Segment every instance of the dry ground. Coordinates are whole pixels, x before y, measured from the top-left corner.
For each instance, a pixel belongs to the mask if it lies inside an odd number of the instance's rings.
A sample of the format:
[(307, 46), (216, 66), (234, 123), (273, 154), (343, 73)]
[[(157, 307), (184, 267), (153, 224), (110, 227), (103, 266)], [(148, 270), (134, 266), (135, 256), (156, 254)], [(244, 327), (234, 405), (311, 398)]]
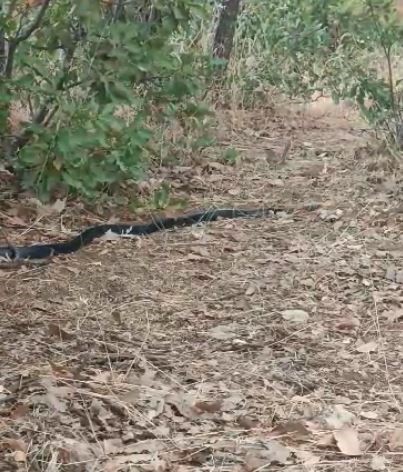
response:
[[(403, 275), (400, 271), (403, 249), (399, 182), (383, 156), (366, 151), (364, 134), (342, 114), (316, 108), (309, 110), (286, 109), (282, 114), (270, 111), (223, 114), (222, 146), (237, 146), (243, 158), (237, 166), (223, 166), (211, 157), (208, 165), (176, 171), (176, 191), (190, 193), (194, 206), (222, 205), (286, 207), (287, 212), (276, 219), (221, 221), (201, 227), (163, 233), (137, 241), (100, 242), (67, 259), (56, 259), (48, 266), (1, 270), (0, 315), (0, 404), (1, 470), (62, 471), (312, 471), (400, 471), (403, 467), (402, 289)], [(43, 224), (41, 236), (55, 237), (55, 226)], [(284, 163), (280, 157), (290, 137), (292, 142)], [(33, 239), (35, 232), (25, 234), (24, 238)], [(12, 236), (23, 239), (17, 229)]]

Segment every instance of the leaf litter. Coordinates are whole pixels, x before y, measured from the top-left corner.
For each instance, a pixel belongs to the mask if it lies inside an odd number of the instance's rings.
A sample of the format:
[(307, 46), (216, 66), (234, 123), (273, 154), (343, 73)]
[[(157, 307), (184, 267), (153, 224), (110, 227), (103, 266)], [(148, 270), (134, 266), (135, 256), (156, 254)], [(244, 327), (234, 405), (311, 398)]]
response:
[[(231, 168), (213, 160), (210, 166), (188, 163), (186, 181), (195, 183), (183, 190), (179, 171), (161, 170), (161, 179), (176, 178), (178, 198), (184, 190), (194, 206), (258, 205), (301, 208), (295, 213), (277, 219), (222, 221), (199, 228), (163, 233), (139, 241), (99, 242), (67, 259), (56, 259), (48, 266), (1, 272), (3, 287), (1, 297), (0, 449), (9, 470), (146, 471), (256, 471), (261, 470), (356, 471), (378, 470), (401, 471), (403, 446), (399, 400), (402, 394), (401, 308), (403, 299), (399, 287), (402, 267), (398, 251), (400, 212), (388, 217), (396, 202), (373, 189), (371, 154), (356, 160), (357, 148), (365, 149), (350, 122), (341, 124), (330, 116), (319, 123), (306, 115), (303, 120), (289, 108), (286, 115), (243, 111), (221, 120), (226, 141), (243, 150), (240, 162)], [(26, 208), (4, 207), (0, 215), (6, 226), (17, 229), (30, 224), (26, 209), (32, 206), (51, 235), (57, 231), (61, 211), (66, 228), (82, 213), (62, 200), (48, 208), (26, 201)], [(256, 151), (267, 146), (267, 138), (258, 130), (270, 130), (270, 145), (281, 151), (292, 134), (292, 152), (280, 166), (267, 153), (259, 160)], [(36, 222), (31, 229), (43, 232)]]

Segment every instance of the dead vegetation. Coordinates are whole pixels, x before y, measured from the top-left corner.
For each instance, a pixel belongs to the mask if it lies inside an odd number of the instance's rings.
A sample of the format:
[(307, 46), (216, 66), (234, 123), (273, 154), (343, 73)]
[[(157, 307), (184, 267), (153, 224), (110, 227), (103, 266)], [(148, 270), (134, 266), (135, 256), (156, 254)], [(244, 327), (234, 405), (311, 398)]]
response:
[[(59, 471), (277, 471), (400, 471), (403, 463), (402, 394), (402, 256), (400, 182), (381, 154), (370, 155), (365, 144), (368, 138), (346, 116), (333, 116), (327, 107), (322, 116), (288, 109), (281, 114), (250, 112), (237, 115), (222, 132), (222, 144), (239, 148), (243, 159), (235, 166), (225, 166), (211, 158), (206, 166), (176, 170), (176, 193), (187, 192), (195, 206), (218, 205), (273, 206), (299, 210), (273, 220), (221, 221), (207, 226), (160, 234), (137, 241), (118, 241), (97, 243), (68, 259), (55, 259), (50, 265), (1, 271), (0, 314), (0, 402), (1, 470)], [(28, 215), (24, 208), (2, 208), (2, 226), (15, 226), (13, 237), (16, 241), (31, 240), (37, 233), (19, 231)], [(64, 226), (78, 228), (73, 209), (67, 209), (64, 221), (46, 216), (32, 228), (45, 237), (56, 237)], [(82, 221), (91, 221), (90, 215), (82, 213)]]

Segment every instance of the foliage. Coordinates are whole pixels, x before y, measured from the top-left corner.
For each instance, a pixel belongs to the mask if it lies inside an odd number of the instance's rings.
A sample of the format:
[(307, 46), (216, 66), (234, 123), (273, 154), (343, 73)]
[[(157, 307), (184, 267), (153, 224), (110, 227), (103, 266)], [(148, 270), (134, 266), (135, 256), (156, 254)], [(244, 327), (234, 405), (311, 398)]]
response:
[[(205, 13), (203, 0), (142, 1), (54, 0), (31, 0), (27, 3), (17, 0), (11, 0), (1, 5), (0, 24), (0, 50), (6, 52), (0, 62), (0, 150), (2, 159), (17, 172), (24, 188), (36, 188), (42, 198), (61, 186), (90, 197), (104, 187), (127, 179), (137, 179), (156, 151), (154, 130), (164, 126), (172, 117), (184, 123), (195, 123), (201, 128), (207, 112), (198, 99), (199, 89), (209, 72), (207, 58), (189, 51), (179, 51), (172, 40), (175, 34), (186, 35), (189, 26), (202, 19)], [(17, 105), (23, 112), (23, 120), (14, 118), (13, 109)]]
[(270, 2), (252, 0), (246, 4), (240, 19), (236, 43), (236, 53), (233, 60), (237, 62), (238, 78), (242, 89), (258, 90), (267, 85), (274, 85), (291, 96), (301, 96), (310, 97), (314, 91), (330, 92), (335, 100), (353, 99), (359, 106), (365, 118), (375, 126), (390, 126), (391, 121), (401, 121), (400, 112), (401, 78), (395, 76), (393, 60), (403, 39), (403, 23), (396, 14), (393, 0), (274, 0)]

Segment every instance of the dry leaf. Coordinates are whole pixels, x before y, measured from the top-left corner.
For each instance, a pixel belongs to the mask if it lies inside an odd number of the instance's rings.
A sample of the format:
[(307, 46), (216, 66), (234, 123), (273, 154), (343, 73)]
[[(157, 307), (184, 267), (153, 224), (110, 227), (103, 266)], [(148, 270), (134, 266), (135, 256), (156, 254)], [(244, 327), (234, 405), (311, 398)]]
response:
[(397, 429), (390, 435), (389, 442), (389, 448), (391, 452), (401, 452), (403, 449), (403, 429)]
[(255, 428), (258, 427), (259, 423), (258, 421), (251, 418), (247, 416), (239, 416), (237, 420), (238, 424), (246, 430), (250, 430)]
[(73, 388), (66, 386), (58, 386), (53, 383), (51, 378), (45, 378), (41, 380), (41, 384), (46, 388), (47, 392), (43, 397), (38, 399), (43, 401), (51, 408), (59, 412), (63, 412), (67, 411), (66, 403), (69, 398), (73, 393)]
[(57, 213), (61, 213), (65, 209), (66, 205), (66, 199), (57, 199), (51, 206), (52, 210)]
[(23, 417), (29, 412), (29, 408), (27, 405), (19, 403), (12, 411), (10, 415), (10, 418), (14, 420), (16, 420)]
[(282, 312), (282, 316), (284, 320), (296, 323), (302, 323), (306, 322), (309, 318), (309, 314), (305, 311), (300, 309), (293, 309), (289, 310), (286, 310)]
[(220, 411), (222, 407), (223, 403), (220, 399), (215, 401), (199, 401), (194, 404), (194, 407), (203, 412), (212, 413), (214, 413)]
[(333, 429), (340, 429), (347, 425), (352, 424), (356, 417), (351, 413), (344, 409), (342, 405), (336, 405), (333, 410), (331, 414), (326, 417), (325, 420), (329, 427)]
[(373, 411), (366, 411), (368, 412), (362, 411), (360, 414), (361, 417), (368, 419), (377, 419), (379, 415), (378, 414), (377, 412)]
[(235, 322), (230, 324), (224, 325), (220, 325), (210, 329), (209, 332), (210, 336), (215, 339), (220, 340), (228, 340), (233, 339), (237, 337), (236, 330), (240, 328), (238, 326)]
[(351, 428), (344, 428), (333, 433), (333, 434), (339, 449), (342, 453), (348, 456), (358, 456), (362, 454), (362, 453), (357, 432)]
[(246, 291), (245, 294), (246, 296), (250, 296), (254, 294), (256, 290), (256, 288), (252, 285), (250, 285)]
[(265, 449), (255, 448), (248, 451), (245, 458), (245, 464), (246, 470), (251, 472), (257, 469), (262, 470), (267, 470), (264, 468), (272, 464), (280, 464), (282, 465), (286, 463), (291, 454), (291, 451), (277, 441), (273, 440), (265, 444)]
[(298, 459), (303, 463), (304, 467), (304, 472), (312, 472), (317, 471), (316, 465), (321, 461), (320, 457), (314, 454), (309, 451), (301, 450), (294, 450), (293, 452)]
[(168, 470), (169, 470), (169, 465), (167, 461), (159, 459), (155, 459), (151, 464), (154, 472), (164, 472)]
[(175, 413), (185, 418), (192, 419), (196, 418), (196, 412), (192, 405), (192, 403), (188, 397), (184, 394), (168, 394), (165, 399), (165, 403), (170, 405), (174, 407)]
[(276, 425), (276, 427), (272, 431), (281, 435), (286, 434), (296, 434), (300, 436), (306, 436), (310, 434), (309, 430), (305, 427), (303, 423), (298, 421), (291, 421), (283, 423)]
[(74, 338), (74, 335), (71, 334), (64, 330), (57, 324), (53, 323), (49, 323), (48, 328), (48, 332), (50, 336), (53, 336), (59, 338), (59, 340), (64, 341), (70, 340)]
[(335, 439), (333, 435), (334, 434), (326, 434), (319, 438), (319, 439), (316, 443), (317, 446), (321, 448), (327, 448), (332, 447), (335, 443)]
[(13, 459), (17, 462), (26, 462), (26, 453), (22, 451), (14, 451), (12, 454)]
[(10, 449), (16, 452), (21, 452), (26, 453), (28, 449), (28, 447), (24, 441), (21, 439), (7, 438), (2, 440), (3, 445), (4, 444)]
[(384, 471), (386, 468), (386, 460), (384, 456), (374, 455), (371, 460), (370, 466), (371, 468), (371, 470), (378, 471)]
[(344, 318), (342, 319), (336, 324), (335, 329), (342, 331), (347, 331), (354, 330), (360, 326), (360, 321), (358, 318), (352, 317), (350, 318)]
[(395, 266), (389, 266), (386, 271), (385, 278), (388, 280), (395, 282), (396, 278), (396, 273), (397, 271)]
[(356, 348), (357, 351), (363, 353), (368, 353), (376, 351), (378, 347), (378, 344), (374, 341), (369, 342), (358, 346)]
[(37, 204), (37, 214), (39, 218), (50, 216), (55, 214), (59, 214), (63, 212), (66, 206), (66, 201), (64, 198), (63, 200), (59, 199), (55, 201), (52, 205), (45, 205), (40, 202), (40, 201), (35, 199), (35, 203)]
[(207, 259), (210, 257), (210, 254), (208, 250), (205, 246), (196, 246), (191, 248), (191, 250), (194, 255), (197, 255)]

